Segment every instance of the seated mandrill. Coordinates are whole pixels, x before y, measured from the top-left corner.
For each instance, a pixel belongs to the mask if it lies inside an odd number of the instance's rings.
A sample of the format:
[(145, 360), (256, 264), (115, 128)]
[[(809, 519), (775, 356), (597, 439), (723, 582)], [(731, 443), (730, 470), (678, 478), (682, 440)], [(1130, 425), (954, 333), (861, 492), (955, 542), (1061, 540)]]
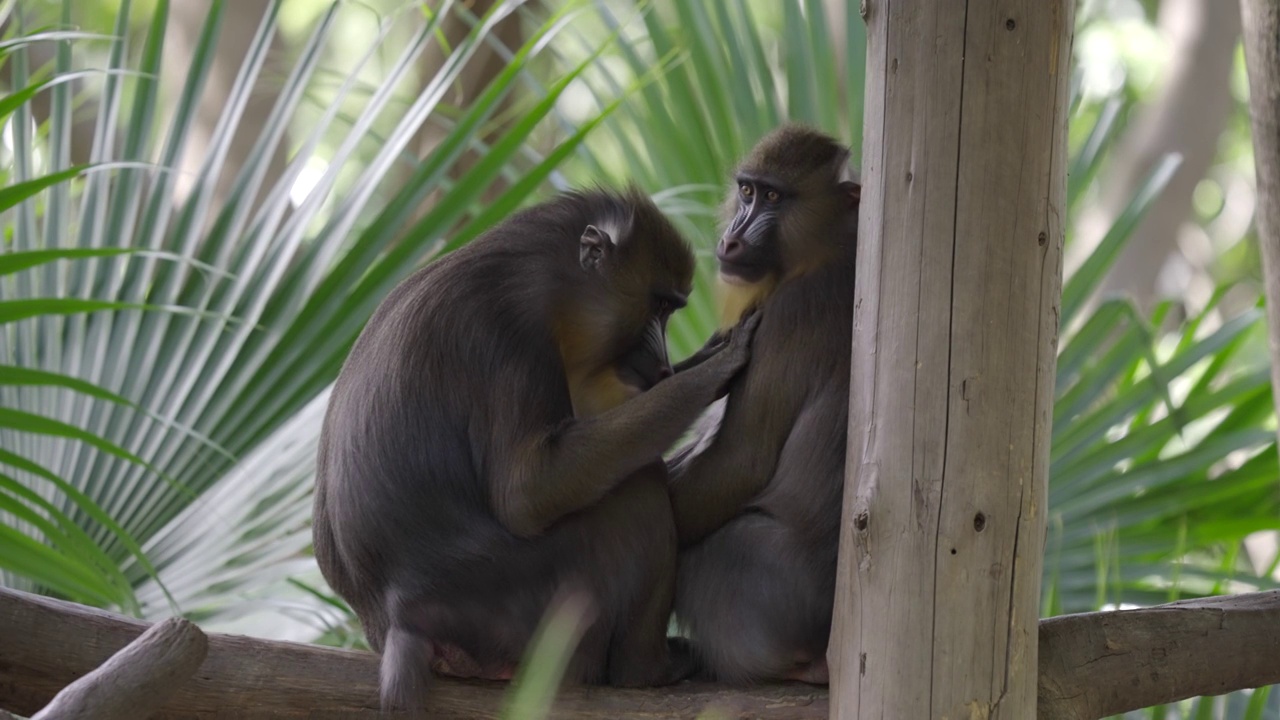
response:
[[(782, 678), (827, 683), (826, 653), (833, 606), (848, 415), (855, 255), (860, 185), (849, 180), (848, 150), (826, 136), (798, 126), (784, 126), (762, 139), (739, 170), (727, 209), (731, 218), (717, 248), (728, 324), (758, 308), (751, 364), (733, 380), (719, 417), (710, 412), (690, 443), (674, 453), (669, 463), (674, 510), (681, 547), (675, 607), (677, 623), (687, 632), (699, 663), (715, 678), (735, 684)], [(716, 336), (709, 348), (724, 341)]]
[(666, 633), (674, 589), (676, 535), (662, 457), (747, 362), (752, 323), (746, 323), (697, 366), (673, 377), (665, 343), (665, 324), (689, 293), (695, 262), (685, 241), (646, 196), (600, 191), (568, 194), (515, 215), (468, 245), (406, 278), (379, 307), (352, 348), (331, 394), (319, 450), (313, 531), (316, 557), (329, 584), (357, 612), (372, 647), (381, 654), (382, 705), (420, 709), (429, 673), (507, 680), (556, 592), (575, 589), (588, 594), (593, 618), (569, 667), (570, 680), (631, 686), (674, 682), (692, 669), (683, 644), (668, 645)]

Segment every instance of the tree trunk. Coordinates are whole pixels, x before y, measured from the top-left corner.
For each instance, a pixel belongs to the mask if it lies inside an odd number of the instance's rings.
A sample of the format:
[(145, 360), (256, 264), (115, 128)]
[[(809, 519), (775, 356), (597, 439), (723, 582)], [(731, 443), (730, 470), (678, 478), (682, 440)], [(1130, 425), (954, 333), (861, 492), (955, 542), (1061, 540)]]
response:
[(1180, 153), (1183, 161), (1159, 197), (1154, 201), (1099, 289), (1101, 294), (1127, 294), (1145, 311), (1150, 310), (1158, 296), (1158, 276), (1172, 253), (1178, 253), (1178, 232), (1191, 215), (1193, 192), (1214, 161), (1222, 133), (1233, 107), (1229, 80), (1241, 27), (1240, 15), (1235, 5), (1217, 0), (1165, 0), (1160, 5), (1159, 26), (1170, 45), (1170, 60), (1163, 74), (1163, 86), (1153, 102), (1141, 108), (1125, 132), (1108, 169), (1096, 216), (1084, 225), (1097, 227), (1093, 243), (1080, 243), (1082, 253), (1098, 239), (1125, 208), (1158, 161), (1169, 152)]
[[(461, 71), (454, 85), (450, 104), (459, 108), (469, 108), (474, 101), (506, 67), (507, 59), (490, 43), (498, 43), (513, 55), (523, 43), (521, 12), (513, 12), (495, 25), (482, 46)], [(440, 31), (450, 48), (454, 48), (466, 38), (473, 28), (470, 18), (464, 17), (462, 9), (455, 8), (442, 19)], [(436, 148), (450, 128), (442, 126), (439, 118), (431, 117), (420, 127), (414, 146), (419, 157), (425, 158)], [(420, 55), (419, 65), (421, 72), (420, 82), (424, 85), (437, 75), (449, 57), (444, 46), (435, 42)], [(496, 4), (496, 0), (474, 0), (466, 5), (466, 11), (477, 19), (483, 18)], [(494, 115), (499, 115), (510, 109), (512, 97), (508, 95), (495, 106)], [(473, 150), (458, 172), (463, 172), (479, 159)], [(484, 140), (498, 135), (501, 128), (497, 126), (484, 135)], [(529, 7), (536, 7), (536, 2), (526, 0), (523, 4)], [(436, 2), (434, 11), (438, 12), (440, 3)]]
[[(513, 55), (523, 44), (522, 12), (516, 11), (496, 24), (486, 37), (483, 45), (460, 72), (454, 84), (449, 103), (457, 108), (469, 108), (507, 66), (508, 60), (494, 45), (500, 45)], [(412, 147), (418, 157), (424, 160), (432, 154), (452, 129), (452, 123), (444, 120), (439, 114), (434, 114), (421, 124)], [(463, 8), (455, 7), (441, 21), (440, 32), (450, 49), (458, 46), (473, 29), (473, 18), (465, 17)], [(510, 126), (510, 118), (502, 117), (513, 107), (516, 89), (496, 104), (478, 139), (488, 145)], [(438, 74), (450, 56), (445, 47), (435, 42), (425, 50), (419, 59), (420, 83), (424, 86)], [(450, 181), (456, 182), (463, 178), (484, 155), (472, 146), (464, 151), (450, 169)], [(496, 0), (474, 0), (464, 8), (476, 21), (483, 17), (497, 4)], [(504, 179), (498, 176), (482, 193), (481, 202), (487, 204), (497, 199), (507, 187)], [(443, 191), (438, 189), (429, 194), (419, 206), (414, 217), (415, 222), (423, 217), (438, 203)], [(528, 9), (537, 7), (539, 0), (525, 0), (521, 3)], [(495, 118), (503, 118), (502, 122), (495, 122)]]
[[(191, 179), (197, 175), (235, 82), (271, 0), (236, 0), (225, 9), (207, 83), (199, 102), (179, 171), (176, 192), (180, 200), (190, 192)], [(277, 99), (275, 89), (284, 79), (288, 65), (281, 56), (284, 45), (278, 30), (273, 36), (268, 54), (233, 136), (212, 199), (212, 207), (221, 207), (241, 167), (247, 159)], [(170, 103), (176, 102), (186, 81), (191, 60), (210, 8), (209, 0), (183, 0), (170, 4), (164, 49), (162, 83)], [(262, 187), (269, 191), (285, 169), (285, 142), (270, 157)]]
[(1035, 716), (1037, 637), (1053, 383), (1056, 355), (1065, 195), (1067, 89), (1074, 3), (1069, 0), (949, 3), (902, 0), (890, 3), (864, 3), (868, 25), (868, 72), (860, 242), (854, 325), (849, 447), (836, 608), (829, 660), (832, 666), (832, 718), (1030, 718)]
[(1256, 225), (1262, 260), (1268, 322), (1274, 396), (1278, 413), (1280, 413), (1280, 9), (1275, 0), (1240, 0), (1244, 26), (1243, 38), (1250, 93), (1250, 112), (1256, 174), (1257, 198)]

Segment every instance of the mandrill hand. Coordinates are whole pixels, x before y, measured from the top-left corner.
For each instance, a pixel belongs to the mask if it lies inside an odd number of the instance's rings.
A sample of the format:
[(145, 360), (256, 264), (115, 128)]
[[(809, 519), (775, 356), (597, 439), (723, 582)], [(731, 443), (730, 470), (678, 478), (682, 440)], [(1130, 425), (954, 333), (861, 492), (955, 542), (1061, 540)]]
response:
[(751, 343), (755, 332), (760, 322), (760, 311), (752, 311), (741, 320), (720, 343), (714, 355), (703, 362), (697, 369), (706, 371), (708, 377), (705, 382), (717, 389), (716, 395), (717, 399), (727, 394), (731, 383), (740, 371), (748, 364), (751, 353)]

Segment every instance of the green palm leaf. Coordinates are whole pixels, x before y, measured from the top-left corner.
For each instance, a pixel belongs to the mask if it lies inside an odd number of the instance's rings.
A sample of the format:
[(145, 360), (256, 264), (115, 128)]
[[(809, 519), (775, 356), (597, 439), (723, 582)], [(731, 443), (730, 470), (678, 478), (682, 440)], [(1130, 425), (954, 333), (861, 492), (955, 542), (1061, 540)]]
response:
[[(198, 144), (193, 131), (227, 2), (215, 0), (192, 49), (192, 67), (175, 99), (160, 96), (168, 2), (161, 0), (140, 32), (123, 0), (111, 29), (85, 33), (69, 0), (56, 24), (0, 43), (11, 94), (0, 101), (14, 128), (14, 156), (3, 168), (0, 209), (9, 243), (0, 267), (0, 463), (13, 471), (0, 477), (0, 580), (156, 617), (179, 609), (207, 623), (278, 636), (351, 640), (343, 604), (332, 602), (308, 554), (310, 494), (316, 442), (329, 387), (355, 335), (386, 292), (415, 268), (455, 248), (553, 185), (633, 181), (650, 191), (699, 249), (698, 290), (670, 328), (674, 356), (693, 352), (716, 324), (711, 248), (726, 173), (757, 139), (783, 119), (808, 120), (861, 152), (865, 27), (856, 10), (814, 0), (667, 2), (585, 0), (538, 7), (499, 1), (478, 18), (462, 3), (446, 2), (425, 17), (412, 7), (375, 18), (363, 47), (343, 53), (340, 28), (370, 18), (368, 9), (338, 2), (324, 6), (273, 87), (275, 103), (266, 119), (246, 127), (244, 108), (266, 71), (283, 5), (271, 2), (233, 81), (218, 126)], [(1256, 350), (1265, 334), (1258, 311), (1222, 318), (1215, 304), (1172, 331), (1161, 330), (1168, 305), (1146, 318), (1124, 299), (1088, 300), (1178, 163), (1172, 156), (1159, 163), (1092, 255), (1066, 279), (1054, 417), (1044, 605), (1052, 613), (1273, 585), (1241, 559), (1240, 540), (1251, 532), (1280, 529), (1272, 391)], [(1089, 99), (1074, 91), (1068, 209), (1072, 223), (1107, 156), (1127, 101)], [(500, 49), (506, 64), (462, 107), (450, 106), (450, 93), (470, 61), (496, 42), (492, 28), (515, 13), (525, 20), (521, 46)], [(95, 146), (88, 169), (70, 163), (71, 82), (87, 73), (101, 76)], [(471, 24), (440, 65), (418, 79), (423, 52), (443, 40), (442, 21), (455, 14)], [(33, 78), (23, 48), (35, 41), (57, 43), (52, 74)], [(75, 68), (71, 44), (105, 42), (105, 67)], [(1223, 700), (1241, 718), (1276, 705), (1259, 693)], [(412, 144), (424, 122), (443, 130), (431, 153), (417, 161)], [(27, 100), (37, 92), (50, 92), (53, 108), (46, 123), (33, 122)], [(231, 141), (246, 132), (254, 147), (242, 165), (230, 166)], [(199, 158), (198, 171), (183, 180), (175, 171), (188, 155)]]
[[(467, 10), (449, 1), (426, 19), (411, 6), (377, 19), (374, 42), (357, 56), (338, 54), (336, 27), (369, 18), (365, 9), (334, 1), (319, 15), (277, 88), (267, 121), (243, 128), (244, 107), (263, 74), (282, 4), (271, 2), (230, 89), (220, 123), (197, 147), (192, 132), (223, 16), (232, 6), (213, 1), (180, 92), (170, 100), (159, 94), (168, 3), (160, 0), (143, 29), (134, 30), (129, 0), (115, 14), (104, 68), (75, 68), (67, 48), (81, 37), (47, 36), (60, 50), (53, 77), (101, 72), (93, 173), (71, 166), (64, 150), (71, 125), (69, 83), (55, 82), (47, 134), (22, 138), (30, 147), (48, 148), (40, 167), (30, 152), (16, 152), (5, 193), (13, 200), (3, 218), (16, 243), (0, 263), (0, 315), (10, 332), (0, 336), (0, 363), (12, 370), (0, 384), (0, 446), (15, 467), (13, 481), (35, 492), (47, 505), (19, 496), (24, 521), (0, 509), (32, 542), (81, 569), (51, 578), (35, 574), (33, 557), (13, 558), (3, 582), (64, 593), (103, 556), (84, 554), (83, 537), (65, 528), (68, 518), (120, 569), (144, 616), (181, 610), (214, 623), (268, 613), (275, 633), (305, 633), (326, 610), (288, 579), (314, 575), (308, 523), (315, 443), (327, 388), (360, 327), (388, 289), (422, 263), (472, 238), (501, 216), (536, 197), (607, 112), (569, 123), (559, 115), (559, 99), (593, 61), (565, 62), (548, 49), (586, 4), (566, 3), (547, 16), (518, 2), (497, 2), (447, 54), (442, 64), (406, 94), (444, 18)], [(445, 100), (469, 62), (491, 43), (493, 26), (517, 12), (530, 29), (505, 66), (459, 114)], [(432, 153), (392, 182), (423, 122), (446, 128)], [(85, 602), (133, 606), (115, 583), (73, 588)], [(22, 42), (9, 47), (11, 87), (29, 88)], [(227, 167), (230, 142), (248, 132), (255, 146), (242, 166)], [(556, 83), (527, 92), (534, 67), (562, 66)], [(174, 171), (191, 152), (203, 158), (198, 172), (180, 182)], [(408, 28), (410, 39), (387, 60), (380, 42)], [(31, 127), (25, 96), (14, 101), (15, 125)], [(70, 0), (62, 4), (61, 24), (80, 24)], [(289, 147), (283, 171), (271, 171), (269, 159)], [(465, 150), (483, 147), (481, 161), (462, 166)], [(512, 98), (514, 113), (494, 117), (504, 98)], [(503, 187), (491, 205), (480, 201), (497, 182)], [(593, 54), (613, 40), (607, 33), (596, 39)], [(305, 176), (311, 187), (304, 197), (297, 189)]]

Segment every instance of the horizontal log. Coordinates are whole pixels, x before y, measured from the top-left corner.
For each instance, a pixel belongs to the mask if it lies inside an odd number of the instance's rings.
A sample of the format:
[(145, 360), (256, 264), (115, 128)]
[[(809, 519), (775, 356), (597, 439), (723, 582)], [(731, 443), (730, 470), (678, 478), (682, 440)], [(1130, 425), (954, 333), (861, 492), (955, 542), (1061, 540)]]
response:
[(207, 638), (197, 626), (182, 618), (172, 617), (154, 625), (98, 667), (61, 690), (32, 720), (134, 720), (147, 717), (156, 712), (177, 689), (196, 672), (206, 658), (208, 646)]
[[(1280, 683), (1280, 590), (1185, 601), (1150, 608), (1061, 616), (1040, 621), (1039, 720), (1091, 720), (1176, 700)], [(156, 718), (376, 718), (377, 714), (377, 658), (371, 653), (210, 633), (207, 658), (194, 677), (178, 687)], [(0, 588), (0, 708), (30, 716), (62, 689), (94, 669), (146, 631), (148, 624), (93, 608)], [(826, 719), (829, 710), (825, 689), (794, 683), (739, 689), (710, 684), (684, 683), (673, 687), (645, 690), (586, 687), (566, 688), (558, 697), (553, 717), (574, 720), (605, 718), (693, 718), (708, 708), (720, 709), (720, 717), (809, 720)], [(439, 680), (432, 688), (431, 717), (445, 719), (496, 718), (506, 694), (504, 684)]]
[[(371, 653), (221, 634), (208, 633), (208, 657), (192, 679), (181, 685), (153, 718), (180, 720), (210, 718), (271, 719), (377, 718), (377, 657)], [(92, 608), (0, 587), (0, 707), (27, 716), (44, 706), (58, 691), (94, 669), (145, 631), (149, 624)], [(557, 699), (553, 717), (574, 720), (590, 718), (693, 718), (706, 709), (717, 708), (725, 718), (817, 720), (827, 718), (826, 689), (795, 683), (739, 690), (708, 684), (685, 683), (669, 688), (634, 690), (591, 687), (566, 688)], [(441, 680), (431, 687), (430, 716), (441, 720), (497, 718), (505, 695), (506, 684)]]
[(1280, 683), (1280, 590), (1182, 601), (1148, 608), (1068, 615), (1040, 621), (1038, 720), (1093, 720), (1164, 703)]

